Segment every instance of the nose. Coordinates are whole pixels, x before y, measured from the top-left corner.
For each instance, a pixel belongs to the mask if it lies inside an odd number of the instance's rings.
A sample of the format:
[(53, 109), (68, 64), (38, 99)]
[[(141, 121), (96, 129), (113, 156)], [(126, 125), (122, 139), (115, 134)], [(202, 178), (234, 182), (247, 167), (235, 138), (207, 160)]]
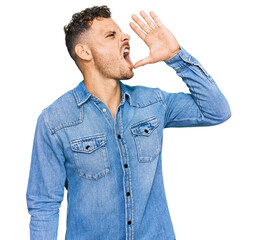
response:
[(130, 40), (130, 36), (128, 34), (122, 33), (121, 37), (121, 41), (129, 40), (128, 41)]

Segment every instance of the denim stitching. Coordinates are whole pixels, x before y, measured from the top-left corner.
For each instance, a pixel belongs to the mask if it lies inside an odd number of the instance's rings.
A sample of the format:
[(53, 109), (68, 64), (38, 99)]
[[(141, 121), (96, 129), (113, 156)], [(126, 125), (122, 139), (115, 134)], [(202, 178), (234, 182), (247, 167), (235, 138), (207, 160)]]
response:
[[(133, 193), (132, 185), (131, 176), (131, 171), (129, 171), (129, 176), (130, 190), (131, 202), (132, 212), (131, 216), (132, 214), (131, 221), (132, 223), (131, 224), (132, 240), (134, 239), (134, 208)], [(126, 154), (126, 158), (129, 159), (128, 151), (126, 143), (123, 137), (123, 141)], [(121, 128), (122, 134), (123, 132), (122, 121), (120, 118), (121, 126), (120, 124)]]
[(75, 87), (73, 90), (73, 93), (75, 97), (77, 104), (79, 104), (79, 98), (77, 94)]
[(139, 107), (143, 107), (148, 106), (152, 104), (163, 100), (161, 99), (156, 99), (155, 101), (149, 102), (141, 105), (131, 104), (131, 106)]
[[(134, 205), (133, 196), (132, 191), (133, 193), (132, 186), (131, 176), (131, 172), (129, 169), (129, 178), (131, 198), (131, 203), (132, 213), (131, 222), (132, 222), (131, 226), (132, 240), (134, 240)], [(124, 134), (122, 133), (124, 133), (122, 121), (121, 112), (119, 116), (118, 114), (118, 120), (120, 124), (121, 133), (122, 137)], [(128, 164), (129, 163), (129, 159), (128, 150), (124, 138), (122, 138), (122, 140), (124, 144), (125, 152), (127, 160)], [(126, 228), (126, 240), (128, 235), (127, 228), (127, 227), (124, 228)], [(128, 220), (127, 211), (125, 211), (126, 217), (127, 221)], [(126, 203), (126, 198), (125, 201), (125, 205), (127, 208)], [(125, 186), (125, 183), (123, 182), (124, 185), (122, 186)], [(119, 148), (119, 144), (118, 142), (118, 146)], [(125, 223), (126, 225), (127, 226), (127, 223)], [(123, 179), (124, 181), (124, 178)]]
[(104, 165), (104, 169), (97, 173), (93, 174), (89, 174), (85, 172), (83, 173), (82, 167), (80, 165), (78, 159), (79, 161), (79, 153), (82, 154), (91, 154), (92, 152), (88, 153), (84, 151), (79, 151), (75, 150), (72, 148), (73, 153), (76, 164), (77, 169), (80, 177), (82, 177), (91, 180), (97, 180), (111, 172), (110, 161), (109, 163), (108, 153), (106, 147), (107, 142), (106, 138), (107, 137), (103, 134), (99, 135), (93, 135), (88, 137), (77, 139), (71, 141), (71, 146), (72, 144), (73, 143), (80, 142), (84, 140), (90, 140), (98, 138), (106, 140), (105, 141), (105, 142), (95, 148), (94, 147), (94, 151), (103, 147), (102, 151), (104, 151), (105, 156), (105, 160), (107, 160), (103, 163), (108, 165)]
[[(141, 157), (140, 156), (138, 152), (138, 156), (139, 162), (152, 162), (160, 152), (161, 151), (160, 142), (160, 135), (158, 131), (157, 132), (158, 136), (157, 137), (158, 144), (157, 145), (158, 147), (154, 153), (153, 156), (149, 157), (143, 157), (142, 154), (143, 153), (142, 150), (140, 143), (141, 140), (138, 139), (138, 136), (134, 136), (134, 138), (137, 144), (136, 145), (140, 151)], [(158, 129), (156, 128), (155, 127), (153, 131)], [(150, 137), (150, 136), (151, 135), (147, 136)]]
[(72, 140), (71, 139), (71, 143), (74, 143), (79, 142), (85, 140), (89, 140), (99, 138), (100, 139), (104, 139), (106, 144), (106, 136), (103, 134), (97, 134), (99, 135), (94, 135), (86, 137), (76, 139)]
[[(135, 141), (137, 150), (137, 154), (139, 162), (152, 162), (155, 158), (160, 152), (161, 151), (160, 142), (160, 138), (161, 138), (157, 128), (158, 128), (159, 124), (157, 119), (156, 116), (152, 116), (152, 117), (146, 119), (134, 124), (130, 126), (130, 128), (133, 138)], [(155, 131), (157, 131), (158, 145), (158, 147), (154, 153), (153, 156), (149, 157), (143, 156), (143, 152), (140, 144), (141, 140), (140, 141), (139, 137), (145, 134), (134, 134), (133, 128), (134, 129), (143, 124), (148, 122), (151, 123), (152, 123), (154, 127), (152, 130), (150, 135), (146, 137), (150, 137), (153, 133)]]
[(59, 125), (58, 125), (55, 127), (49, 129), (51, 134), (52, 134), (59, 130), (63, 128), (68, 127), (75, 125), (76, 125), (83, 122), (83, 107), (80, 107), (80, 119), (78, 120), (72, 121), (74, 122), (63, 123)]
[(53, 135), (55, 140), (59, 146), (64, 156), (64, 152), (60, 142), (59, 141), (56, 135), (51, 133), (51, 130), (49, 126), (48, 120), (46, 114), (46, 109), (44, 109), (43, 112), (43, 118), (46, 125), (50, 134)]
[(84, 103), (90, 98), (88, 97), (81, 102), (81, 100), (80, 100), (76, 90), (76, 88), (74, 88), (73, 91), (74, 96), (76, 100), (78, 106), (80, 106)]
[(167, 106), (162, 96), (161, 97), (161, 93), (160, 88), (155, 88), (157, 89), (157, 93), (160, 99), (161, 99), (161, 103), (163, 104), (165, 111), (167, 108)]
[[(164, 108), (163, 120), (163, 124), (162, 128), (165, 128), (165, 119), (167, 107), (167, 105), (164, 99), (161, 97), (162, 101), (161, 102)], [(161, 95), (161, 92), (160, 88), (157, 88), (158, 91), (156, 92), (160, 95), (159, 96)]]
[[(112, 128), (113, 128), (112, 124), (109, 120), (107, 115), (105, 114), (103, 114), (104, 117), (110, 126)], [(101, 107), (97, 104), (95, 103), (97, 102), (90, 102), (93, 104), (98, 108), (101, 113), (102, 113), (102, 111)]]
[[(155, 120), (157, 120), (156, 116), (152, 116), (148, 118), (140, 121), (136, 123), (131, 125), (130, 128), (131, 129), (137, 126), (143, 124), (141, 123), (150, 122), (154, 122), (154, 119)], [(156, 122), (155, 125), (158, 125), (158, 121), (156, 121), (155, 122)]]
[(178, 68), (176, 68), (176, 72), (178, 73), (183, 71), (181, 70), (183, 70), (189, 66), (186, 64)]

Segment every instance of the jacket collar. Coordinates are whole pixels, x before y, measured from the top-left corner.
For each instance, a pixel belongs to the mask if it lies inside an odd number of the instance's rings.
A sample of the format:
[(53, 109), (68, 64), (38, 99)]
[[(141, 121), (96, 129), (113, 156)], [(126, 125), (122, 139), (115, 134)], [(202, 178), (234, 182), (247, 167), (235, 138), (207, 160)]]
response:
[[(96, 96), (89, 92), (84, 83), (84, 80), (82, 80), (73, 90), (74, 95), (78, 106), (80, 106), (87, 101), (90, 97), (95, 101), (100, 101), (100, 99), (96, 97)], [(131, 91), (132, 91), (129, 87), (129, 86), (123, 83), (119, 80), (120, 87), (121, 91), (121, 98), (122, 96), (121, 104), (124, 104), (126, 98), (129, 103), (131, 106)]]

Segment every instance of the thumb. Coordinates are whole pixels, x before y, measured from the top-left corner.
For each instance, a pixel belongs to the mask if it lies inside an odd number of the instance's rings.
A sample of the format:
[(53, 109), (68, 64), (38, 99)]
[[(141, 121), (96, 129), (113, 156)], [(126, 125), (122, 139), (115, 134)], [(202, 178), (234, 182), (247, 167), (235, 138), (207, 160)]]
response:
[(136, 68), (147, 64), (152, 63), (150, 56), (147, 56), (149, 57), (140, 60), (135, 63), (134, 68)]

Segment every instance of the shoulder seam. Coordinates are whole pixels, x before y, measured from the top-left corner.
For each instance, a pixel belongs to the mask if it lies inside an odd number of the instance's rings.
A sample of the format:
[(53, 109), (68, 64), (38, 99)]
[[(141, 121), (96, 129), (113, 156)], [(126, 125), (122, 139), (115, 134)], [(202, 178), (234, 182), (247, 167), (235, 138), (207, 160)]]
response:
[(160, 92), (161, 92), (161, 89), (157, 87), (156, 90), (157, 88), (157, 93), (159, 97), (160, 98), (165, 110), (167, 109), (167, 106)]
[(78, 124), (82, 122), (83, 122), (83, 106), (81, 106), (80, 109), (80, 117), (79, 119), (72, 122), (66, 123), (55, 126), (57, 127), (50, 128), (49, 126), (49, 130), (51, 134), (53, 134), (57, 131), (63, 128), (73, 126)]
[(49, 127), (48, 119), (47, 118), (46, 113), (46, 109), (47, 108), (43, 109), (42, 113), (43, 115), (43, 119), (45, 123), (45, 124), (47, 127), (50, 134), (51, 135), (52, 135), (60, 148), (63, 154), (64, 154), (63, 149), (56, 135), (57, 134), (54, 134), (52, 133), (50, 128)]

